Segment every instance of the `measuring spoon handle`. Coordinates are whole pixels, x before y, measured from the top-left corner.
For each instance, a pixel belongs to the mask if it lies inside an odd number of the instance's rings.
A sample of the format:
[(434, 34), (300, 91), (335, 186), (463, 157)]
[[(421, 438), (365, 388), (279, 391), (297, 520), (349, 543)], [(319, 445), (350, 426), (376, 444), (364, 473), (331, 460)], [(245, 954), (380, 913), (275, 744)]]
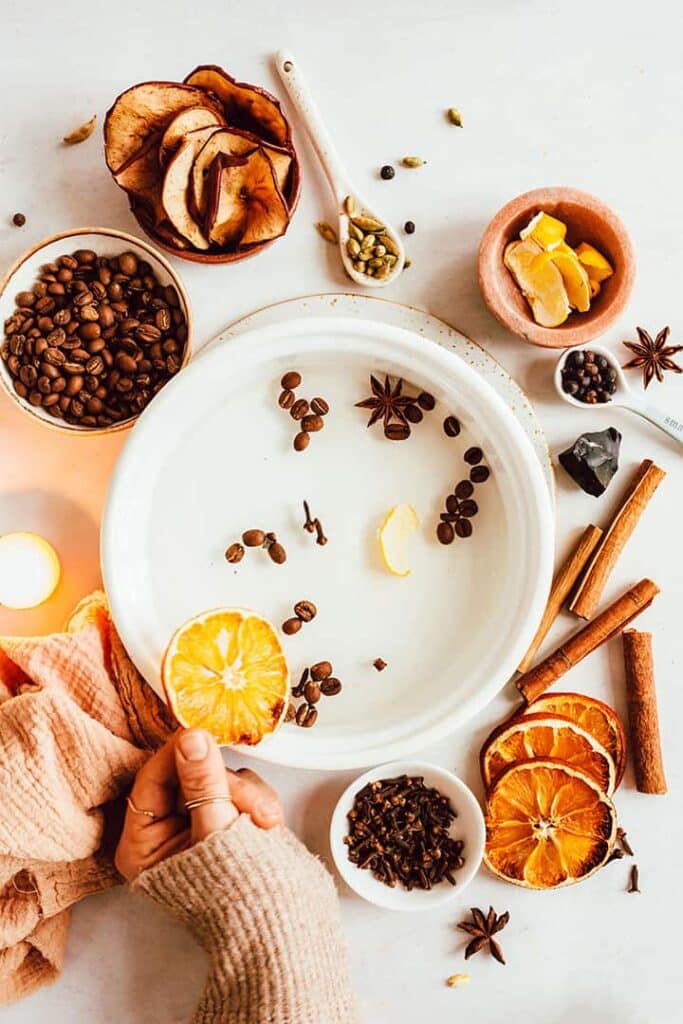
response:
[(639, 398), (631, 394), (623, 404), (640, 415), (681, 444), (683, 444), (683, 416), (679, 418), (675, 417)]
[(341, 162), (329, 132), (294, 55), (286, 51), (279, 51), (276, 56), (277, 70), (288, 93), (308, 133), (319, 160), (325, 172), (327, 179), (340, 207), (346, 195), (353, 193), (346, 171)]

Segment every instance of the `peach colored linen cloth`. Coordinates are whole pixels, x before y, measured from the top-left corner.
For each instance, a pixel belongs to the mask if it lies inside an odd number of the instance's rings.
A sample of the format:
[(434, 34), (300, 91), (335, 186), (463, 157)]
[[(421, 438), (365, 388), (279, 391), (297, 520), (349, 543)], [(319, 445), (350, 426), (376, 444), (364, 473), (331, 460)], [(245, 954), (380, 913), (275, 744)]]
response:
[(104, 595), (98, 592), (80, 602), (62, 633), (36, 638), (0, 638), (0, 1005), (17, 999), (58, 976), (63, 964), (71, 904), (85, 897), (122, 882), (106, 849), (106, 825), (114, 816), (114, 807), (106, 808), (128, 785), (148, 754), (165, 740), (175, 726), (169, 712), (132, 665), (110, 619)]

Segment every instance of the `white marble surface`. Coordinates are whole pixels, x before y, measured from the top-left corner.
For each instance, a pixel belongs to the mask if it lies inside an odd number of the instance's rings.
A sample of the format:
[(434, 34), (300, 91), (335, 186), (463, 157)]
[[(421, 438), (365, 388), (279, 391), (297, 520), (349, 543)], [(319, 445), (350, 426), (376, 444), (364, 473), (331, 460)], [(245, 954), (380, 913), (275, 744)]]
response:
[[(456, 324), (487, 347), (517, 378), (533, 399), (555, 453), (584, 429), (615, 425), (624, 432), (622, 475), (599, 503), (558, 475), (558, 553), (563, 554), (586, 521), (606, 521), (632, 466), (649, 455), (670, 472), (609, 581), (608, 598), (645, 574), (656, 579), (664, 592), (640, 623), (654, 632), (663, 733), (670, 792), (666, 799), (638, 795), (630, 769), (616, 802), (641, 864), (642, 895), (626, 895), (627, 862), (616, 863), (580, 887), (548, 894), (526, 893), (481, 873), (463, 901), (512, 911), (504, 938), (506, 969), (482, 955), (470, 962), (471, 984), (465, 990), (448, 990), (444, 978), (464, 968), (458, 906), (417, 917), (382, 913), (343, 891), (343, 914), (364, 1021), (381, 1024), (458, 1019), (531, 1024), (650, 1024), (680, 1020), (679, 942), (683, 764), (677, 739), (683, 696), (680, 680), (680, 610), (683, 605), (680, 527), (682, 484), (680, 454), (666, 438), (624, 414), (602, 410), (583, 417), (555, 400), (551, 384), (552, 353), (528, 348), (494, 324), (478, 296), (475, 267), (477, 242), (487, 221), (504, 201), (531, 187), (566, 183), (595, 192), (621, 213), (632, 233), (640, 263), (631, 306), (604, 339), (610, 346), (632, 336), (636, 322), (654, 331), (671, 322), (674, 341), (683, 341), (679, 301), (683, 240), (680, 170), (683, 149), (677, 115), (683, 80), (680, 5), (673, 0), (642, 4), (500, 0), (482, 4), (395, 0), (343, 4), (250, 2), (80, 4), (6, 0), (2, 5), (0, 188), (3, 226), (18, 208), (28, 215), (24, 230), (0, 226), (0, 259), (5, 266), (31, 243), (54, 230), (98, 223), (138, 230), (103, 164), (99, 137), (71, 151), (58, 147), (59, 138), (97, 110), (100, 118), (117, 93), (140, 79), (181, 77), (198, 62), (220, 62), (236, 75), (278, 89), (268, 56), (284, 45), (297, 52), (360, 189), (398, 222), (412, 217), (418, 230), (407, 246), (415, 264), (389, 292), (391, 298), (418, 305)], [(186, 934), (153, 908), (121, 890), (88, 900), (75, 910), (64, 975), (57, 984), (0, 1013), (3, 1024), (186, 1021), (202, 984), (205, 961)], [(333, 212), (307, 145), (297, 133), (306, 176), (302, 201), (288, 237), (257, 259), (234, 267), (180, 266), (194, 305), (198, 342), (252, 308), (297, 294), (346, 288), (333, 251), (317, 238), (311, 224)], [(0, 527), (12, 520), (17, 506), (29, 511), (33, 527), (73, 517), (73, 506), (52, 504), (25, 486), (30, 460), (44, 473), (49, 444), (31, 447), (4, 400), (0, 407)], [(286, 800), (290, 824), (311, 847), (325, 855), (329, 814), (348, 777), (264, 768)], [(482, 739), (511, 703), (508, 693), (438, 749), (423, 752), (478, 787), (475, 754)], [(624, 707), (620, 647), (614, 643), (574, 670), (565, 682)], [(423, 154), (428, 166), (382, 183), (374, 169), (408, 152)], [(680, 414), (683, 380), (672, 376), (649, 392)], [(83, 590), (97, 579), (91, 512), (82, 520), (90, 561), (79, 580)], [(442, 111), (453, 103), (463, 111), (463, 130), (447, 126)], [(60, 464), (83, 479), (82, 508), (88, 509), (86, 465)], [(0, 615), (1, 630), (25, 628), (27, 619)], [(565, 617), (554, 630), (554, 640), (573, 628)]]

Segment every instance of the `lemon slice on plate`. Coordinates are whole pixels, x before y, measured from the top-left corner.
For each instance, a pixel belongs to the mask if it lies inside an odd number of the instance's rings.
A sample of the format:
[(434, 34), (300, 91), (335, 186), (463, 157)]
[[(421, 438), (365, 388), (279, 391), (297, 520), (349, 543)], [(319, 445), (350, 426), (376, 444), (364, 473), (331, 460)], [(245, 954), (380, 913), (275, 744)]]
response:
[(289, 694), (289, 668), (275, 628), (258, 614), (238, 608), (219, 608), (201, 614), (184, 623), (173, 635), (163, 659), (162, 679), (168, 702), (179, 723), (186, 727), (199, 727), (210, 731), (221, 745), (245, 744), (254, 745), (273, 733), (280, 725), (287, 707)]
[(404, 577), (410, 574), (409, 556), (412, 537), (419, 525), (419, 520), (415, 510), (410, 504), (400, 504), (393, 507), (388, 513), (380, 527), (378, 537), (383, 561), (388, 570), (395, 575)]

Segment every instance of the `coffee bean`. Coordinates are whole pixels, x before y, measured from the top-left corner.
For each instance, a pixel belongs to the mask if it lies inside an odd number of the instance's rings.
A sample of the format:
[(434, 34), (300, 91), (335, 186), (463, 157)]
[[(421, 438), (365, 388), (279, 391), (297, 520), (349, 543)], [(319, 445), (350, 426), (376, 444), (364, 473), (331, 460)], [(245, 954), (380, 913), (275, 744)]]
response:
[(419, 423), (424, 419), (424, 414), (418, 405), (411, 404), (405, 407), (403, 411), (406, 417), (410, 423), (415, 424)]
[(301, 420), (309, 413), (309, 404), (307, 400), (303, 399), (299, 399), (290, 407), (290, 414), (294, 420)]
[(471, 497), (474, 491), (474, 488), (469, 480), (462, 480), (456, 485), (454, 493), (457, 498), (462, 500)]
[(67, 361), (62, 364), (61, 370), (68, 374), (79, 374), (83, 372), (83, 367), (80, 363), (73, 361)]
[(284, 390), (279, 394), (278, 403), (280, 407), (286, 410), (292, 407), (295, 401), (295, 396), (293, 391), (289, 390)]
[(298, 617), (293, 617), (286, 620), (282, 625), (282, 631), (287, 635), (294, 635), (302, 628), (302, 622)]
[(464, 461), (470, 465), (475, 465), (483, 460), (483, 453), (481, 447), (474, 446), (467, 449), (464, 455)]
[(319, 682), (330, 677), (332, 675), (333, 669), (332, 664), (328, 661), (323, 661), (316, 663), (310, 667), (310, 673), (311, 677), (314, 681)]
[(475, 465), (470, 471), (470, 480), (474, 483), (480, 483), (484, 482), (490, 477), (490, 469), (484, 465)]
[(430, 411), (434, 409), (436, 402), (434, 397), (430, 394), (426, 392), (421, 392), (417, 398), (418, 405), (425, 411)]
[(245, 546), (250, 547), (262, 547), (266, 536), (264, 531), (257, 529), (251, 529), (246, 531), (242, 535), (242, 540)]
[(272, 561), (278, 564), (283, 564), (286, 560), (287, 556), (284, 547), (277, 541), (269, 545), (268, 549), (268, 553)]
[(478, 513), (478, 505), (473, 499), (469, 499), (462, 502), (460, 506), (460, 515), (461, 515), (467, 518), (471, 518)]
[(407, 439), (410, 435), (410, 427), (406, 424), (399, 422), (387, 424), (384, 429), (384, 434), (387, 439), (398, 441)]
[(166, 361), (166, 369), (169, 375), (173, 375), (177, 373), (180, 369), (181, 365), (181, 360), (175, 355), (172, 354), (167, 356)]
[(37, 380), (37, 388), (44, 396), (52, 392), (52, 381), (46, 376), (40, 376)]
[(66, 361), (66, 357), (64, 353), (60, 348), (48, 347), (43, 356), (44, 361), (53, 366), (60, 366), (64, 365)]
[(25, 364), (21, 368), (19, 375), (20, 380), (29, 388), (33, 387), (38, 379), (38, 374), (36, 368), (29, 364)]
[(305, 600), (297, 602), (294, 606), (294, 612), (298, 618), (305, 622), (311, 622), (317, 613), (317, 609), (313, 602)]
[(152, 324), (140, 324), (135, 331), (135, 339), (142, 344), (152, 344), (159, 341), (162, 337), (162, 333), (159, 328)]
[(28, 396), (28, 400), (30, 404), (34, 406), (38, 406), (42, 405), (43, 396), (38, 390), (34, 390), (29, 392)]
[(319, 702), (321, 694), (321, 688), (318, 682), (311, 679), (305, 684), (303, 694), (308, 703), (312, 705)]
[(316, 708), (311, 705), (303, 704), (297, 710), (295, 719), (298, 726), (305, 728), (310, 728), (315, 724), (318, 714)]
[(323, 429), (324, 425), (324, 418), (318, 415), (307, 415), (302, 419), (301, 424), (304, 431), (309, 433), (313, 432), (317, 432)]
[(325, 416), (329, 411), (329, 405), (326, 400), (319, 396), (312, 399), (310, 405), (311, 411), (318, 416)]
[(137, 366), (135, 359), (131, 356), (124, 352), (121, 352), (115, 358), (115, 366), (124, 374), (129, 375), (135, 373)]
[(460, 518), (455, 525), (455, 532), (459, 538), (466, 538), (472, 535), (473, 528), (469, 519), (465, 518)]
[(68, 379), (65, 389), (65, 394), (72, 397), (78, 394), (83, 389), (84, 379), (80, 374), (75, 374)]
[(56, 406), (59, 401), (59, 395), (54, 393), (44, 394), (42, 405), (44, 409), (49, 409), (52, 407)]
[(329, 676), (321, 681), (320, 686), (321, 693), (325, 696), (334, 696), (340, 693), (342, 688), (342, 683), (337, 677)]
[(31, 291), (23, 291), (18, 293), (15, 300), (17, 306), (23, 308), (33, 306), (36, 300), (35, 294)]
[(104, 361), (100, 355), (94, 355), (86, 362), (85, 367), (86, 372), (90, 375), (97, 376), (104, 371)]
[(97, 416), (103, 412), (103, 403), (101, 399), (96, 396), (93, 396), (86, 401), (86, 410), (88, 414)]
[(452, 525), (448, 522), (441, 521), (437, 527), (437, 537), (440, 543), (444, 545), (452, 544), (454, 537), (454, 531)]
[(16, 377), (12, 382), (15, 393), (20, 397), (24, 398), (28, 395), (28, 390), (24, 384)]
[(310, 436), (307, 432), (303, 431), (296, 435), (293, 442), (293, 446), (296, 451), (303, 451), (308, 447), (310, 440)]
[(90, 355), (88, 351), (84, 349), (80, 348), (74, 348), (70, 354), (70, 358), (75, 361), (82, 362), (87, 362)]
[(295, 371), (289, 371), (282, 376), (281, 385), (284, 390), (294, 390), (299, 387), (302, 381), (301, 375)]
[(447, 512), (453, 515), (457, 515), (459, 511), (460, 507), (460, 502), (457, 497), (453, 493), (446, 498), (446, 506)]
[(459, 420), (455, 416), (451, 415), (444, 420), (443, 427), (445, 434), (450, 437), (455, 437), (459, 435), (461, 428)]
[(131, 252), (124, 252), (118, 256), (118, 265), (120, 272), (130, 277), (137, 273), (138, 269), (138, 260), (136, 255)]

